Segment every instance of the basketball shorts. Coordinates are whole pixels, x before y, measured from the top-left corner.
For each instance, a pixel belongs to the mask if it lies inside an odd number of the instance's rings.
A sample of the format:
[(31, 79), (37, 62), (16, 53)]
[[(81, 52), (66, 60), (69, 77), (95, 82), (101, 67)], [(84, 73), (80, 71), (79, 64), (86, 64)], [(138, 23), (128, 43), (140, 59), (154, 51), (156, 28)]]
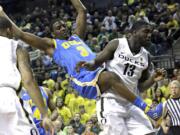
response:
[(116, 100), (116, 99), (104, 97), (101, 97), (97, 102), (97, 112), (98, 120), (102, 126), (103, 127), (103, 131), (99, 134), (102, 135), (143, 135), (147, 134), (152, 133), (154, 132), (151, 123), (148, 119), (144, 112), (135, 106), (129, 103), (127, 104), (123, 104)]
[(71, 85), (79, 94), (80, 95), (83, 97), (91, 99), (95, 99), (101, 95), (101, 93), (97, 84), (98, 78), (100, 74), (104, 69), (105, 68), (100, 68), (94, 71), (84, 72), (80, 72), (77, 77), (72, 77), (71, 80)]

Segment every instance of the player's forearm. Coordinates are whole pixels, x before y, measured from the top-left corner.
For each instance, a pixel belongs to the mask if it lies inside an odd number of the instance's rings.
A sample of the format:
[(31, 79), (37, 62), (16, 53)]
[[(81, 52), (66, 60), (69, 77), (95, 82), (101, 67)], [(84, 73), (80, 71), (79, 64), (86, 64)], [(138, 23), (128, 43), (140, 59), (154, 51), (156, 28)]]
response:
[(40, 111), (40, 112), (44, 118), (45, 117), (48, 116), (48, 108), (45, 106), (43, 98), (39, 88), (35, 80), (33, 79), (34, 80), (29, 80), (28, 82), (28, 80), (23, 83), (23, 84), (31, 98), (33, 102), (37, 106)]
[(142, 92), (148, 89), (155, 83), (154, 78), (155, 77), (150, 77), (150, 78), (142, 83), (139, 84), (139, 88), (141, 92)]
[(166, 121), (164, 118), (161, 123), (161, 127), (162, 127), (164, 133), (167, 134), (169, 130), (169, 126), (167, 126)]
[(45, 106), (41, 93), (36, 81), (35, 80), (33, 76), (33, 75), (30, 65), (30, 61), (28, 52), (23, 48), (20, 46), (19, 45), (16, 51), (17, 57), (18, 70), (19, 69), (21, 76), (23, 85), (25, 89), (26, 89), (30, 96), (33, 101), (39, 109), (41, 113), (43, 116), (47, 116), (48, 112), (47, 114), (47, 108)]
[(84, 6), (80, 0), (71, 0), (72, 3), (77, 12), (85, 12), (86, 11), (86, 7)]
[(114, 53), (116, 50), (118, 46), (119, 42), (116, 38), (115, 40), (110, 41), (103, 50), (103, 51), (100, 52), (96, 57), (94, 61), (96, 66), (100, 66), (101, 65), (105, 62), (109, 60), (113, 59), (114, 55)]
[(100, 52), (96, 57), (93, 62), (94, 62), (95, 67), (99, 67), (100, 66), (109, 59), (109, 58), (106, 53), (107, 52)]
[(31, 46), (38, 49), (45, 51), (50, 47), (51, 47), (53, 43), (51, 45), (51, 42), (46, 42), (48, 41), (43, 38), (41, 38), (33, 34), (26, 32), (21, 32), (21, 35), (20, 33), (19, 38)]

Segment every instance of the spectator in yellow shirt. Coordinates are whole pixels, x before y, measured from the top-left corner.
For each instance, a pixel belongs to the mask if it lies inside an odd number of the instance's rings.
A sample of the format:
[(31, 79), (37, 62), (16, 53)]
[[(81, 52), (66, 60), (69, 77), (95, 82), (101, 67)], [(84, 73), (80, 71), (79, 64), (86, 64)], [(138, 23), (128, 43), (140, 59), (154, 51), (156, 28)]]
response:
[(65, 125), (68, 125), (72, 117), (72, 115), (70, 109), (68, 107), (64, 106), (63, 101), (64, 100), (60, 97), (57, 97), (56, 102), (57, 110), (59, 114), (62, 118)]
[(55, 86), (53, 94), (53, 101), (56, 102), (56, 98), (58, 97), (62, 97), (62, 99), (65, 95), (65, 91), (61, 89), (60, 84), (56, 82), (55, 85)]
[(170, 15), (169, 18), (169, 22), (168, 20), (167, 27), (170, 28), (179, 28), (179, 25), (177, 20), (172, 17), (174, 16)]
[(88, 121), (89, 121), (90, 117), (90, 116), (86, 111), (84, 105), (80, 105), (79, 107), (79, 111), (81, 116), (81, 123), (84, 124)]
[(169, 86), (169, 79), (167, 78), (163, 80), (163, 84), (160, 88), (165, 98), (168, 99), (170, 95)]
[(155, 99), (159, 102), (157, 103), (162, 103), (166, 101), (166, 99), (165, 99), (163, 94), (160, 88), (158, 88), (155, 93), (155, 98), (153, 99)]
[(155, 95), (155, 91), (157, 90), (158, 84), (156, 83), (154, 83), (152, 87), (147, 90), (147, 97), (151, 99), (154, 99)]
[(71, 99), (70, 100), (70, 101), (68, 105), (68, 106), (70, 109), (73, 115), (76, 113), (79, 113), (79, 109), (76, 98), (75, 97)]
[(93, 100), (87, 99), (85, 99), (85, 104), (84, 102), (85, 109), (90, 116), (91, 116), (96, 113), (96, 100), (91, 99)]
[(65, 105), (69, 106), (70, 100), (76, 97), (75, 96), (75, 95), (73, 91), (75, 91), (71, 88), (73, 87), (68, 87), (66, 96), (65, 97), (65, 103), (64, 101)]
[(143, 91), (145, 92), (141, 93), (141, 96), (146, 104), (150, 106), (152, 105), (152, 99), (150, 98), (148, 98), (147, 93), (147, 91)]

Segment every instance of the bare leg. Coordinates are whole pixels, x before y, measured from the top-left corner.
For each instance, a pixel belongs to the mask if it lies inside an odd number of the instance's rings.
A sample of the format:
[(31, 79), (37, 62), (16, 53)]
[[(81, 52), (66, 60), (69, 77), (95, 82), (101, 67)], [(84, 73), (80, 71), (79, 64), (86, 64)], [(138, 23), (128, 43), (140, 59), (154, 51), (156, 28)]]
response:
[(119, 96), (120, 96), (126, 99), (132, 103), (134, 103), (135, 99), (137, 98), (135, 94), (128, 89), (123, 83), (121, 79), (114, 73), (106, 71), (105, 71), (101, 73), (99, 77), (98, 84), (102, 93), (110, 89), (119, 94)]

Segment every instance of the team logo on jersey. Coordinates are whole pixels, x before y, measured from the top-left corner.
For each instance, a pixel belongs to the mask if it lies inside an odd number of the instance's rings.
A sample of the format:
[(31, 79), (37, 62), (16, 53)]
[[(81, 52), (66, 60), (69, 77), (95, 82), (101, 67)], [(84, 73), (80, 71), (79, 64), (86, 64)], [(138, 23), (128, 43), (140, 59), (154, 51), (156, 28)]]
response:
[(119, 58), (124, 59), (122, 60), (128, 61), (136, 65), (138, 65), (144, 67), (145, 67), (145, 65), (141, 60), (140, 58), (140, 61), (139, 61), (135, 59), (133, 59), (124, 55), (121, 53), (120, 55), (119, 53)]

